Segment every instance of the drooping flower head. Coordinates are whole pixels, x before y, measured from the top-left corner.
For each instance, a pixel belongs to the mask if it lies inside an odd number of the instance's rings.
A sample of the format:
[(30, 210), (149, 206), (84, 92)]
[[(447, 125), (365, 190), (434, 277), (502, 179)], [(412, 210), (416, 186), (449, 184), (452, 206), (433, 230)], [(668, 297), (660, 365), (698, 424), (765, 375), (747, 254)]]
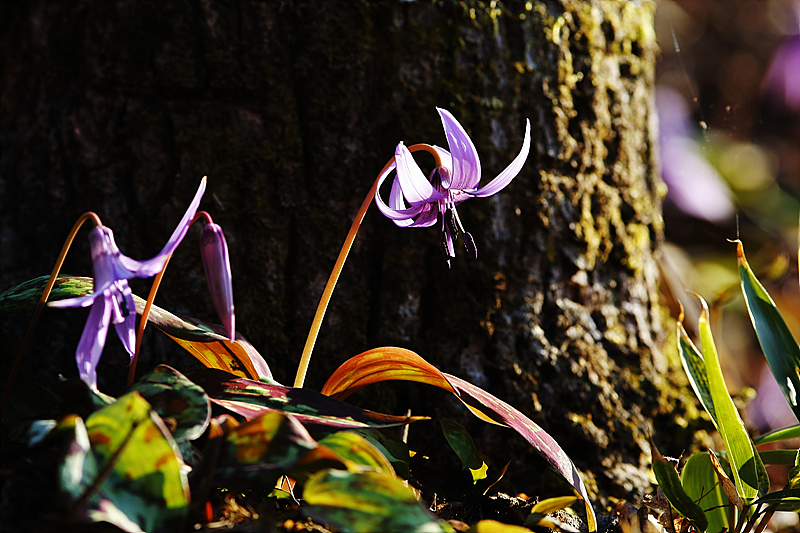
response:
[[(456, 210), (456, 206), (471, 198), (491, 196), (507, 186), (522, 168), (530, 149), (530, 122), (526, 120), (526, 131), (521, 151), (506, 169), (482, 188), (478, 188), (481, 176), (480, 160), (472, 141), (460, 123), (447, 110), (436, 108), (441, 117), (448, 143), (449, 151), (437, 146), (426, 147), (433, 153), (438, 165), (427, 179), (403, 141), (396, 148), (394, 163), (388, 166), (379, 178), (375, 201), (380, 211), (400, 227), (428, 227), (438, 223), (441, 229), (441, 250), (449, 267), (451, 258), (455, 257), (454, 241), (460, 233), (466, 249), (472, 256), (477, 257), (477, 249), (470, 233), (466, 232)], [(380, 186), (394, 169), (397, 174), (391, 188), (388, 205), (379, 195)]]
[(160, 253), (148, 261), (138, 261), (122, 254), (115, 242), (112, 230), (105, 226), (96, 226), (89, 235), (93, 268), (93, 293), (87, 296), (50, 302), (50, 307), (92, 307), (77, 348), (76, 355), (80, 378), (93, 390), (97, 390), (96, 370), (107, 336), (109, 326), (112, 322), (124, 347), (132, 357), (135, 347), (135, 324), (136, 310), (128, 280), (135, 277), (143, 278), (152, 277), (163, 269), (167, 261), (185, 236), (197, 210), (206, 186), (206, 178), (204, 177), (192, 202), (170, 238)]
[(228, 337), (231, 342), (235, 340), (235, 320), (231, 270), (227, 245), (222, 229), (218, 224), (211, 222), (205, 225), (201, 233), (201, 255), (212, 301)]

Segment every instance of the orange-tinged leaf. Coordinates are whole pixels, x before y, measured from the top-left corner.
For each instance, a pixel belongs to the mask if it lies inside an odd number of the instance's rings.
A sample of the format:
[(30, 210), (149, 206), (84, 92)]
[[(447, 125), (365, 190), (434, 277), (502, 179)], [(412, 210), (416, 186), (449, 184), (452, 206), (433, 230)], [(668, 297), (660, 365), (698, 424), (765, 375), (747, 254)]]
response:
[(512, 428), (525, 438), (571, 485), (584, 500), (589, 530), (596, 531), (596, 518), (589, 502), (588, 494), (579, 473), (570, 459), (553, 438), (521, 412), (485, 391), (457, 377), (443, 373), (412, 351), (394, 347), (385, 347), (368, 351), (351, 358), (336, 370), (323, 387), (322, 393), (341, 399), (368, 384), (392, 380), (411, 381), (429, 384), (446, 390), (455, 395), (477, 416), (488, 422)]
[(444, 377), (441, 372), (414, 352), (406, 349), (394, 347), (384, 347), (367, 351), (345, 362), (329, 377), (321, 392), (326, 395), (342, 400), (357, 390), (367, 385), (389, 380), (412, 381), (429, 384), (455, 393), (455, 390)]
[(257, 380), (261, 377), (271, 377), (271, 375), (261, 376), (253, 363), (254, 358), (252, 354), (254, 350), (251, 345), (238, 339), (234, 343), (227, 340), (217, 340), (210, 342), (201, 342), (182, 339), (165, 332), (163, 332), (207, 367), (223, 370), (237, 376)]

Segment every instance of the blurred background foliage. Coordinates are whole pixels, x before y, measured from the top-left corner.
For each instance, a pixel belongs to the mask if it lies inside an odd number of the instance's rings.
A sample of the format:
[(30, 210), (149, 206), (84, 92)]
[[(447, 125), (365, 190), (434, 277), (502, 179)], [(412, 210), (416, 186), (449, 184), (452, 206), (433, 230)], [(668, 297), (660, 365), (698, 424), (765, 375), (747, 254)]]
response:
[(796, 338), (800, 338), (800, 300), (798, 292), (798, 218), (800, 191), (800, 0), (668, 1), (658, 1), (656, 28), (661, 54), (657, 70), (657, 101), (661, 130), (661, 161), (663, 177), (669, 189), (664, 207), (666, 242), (661, 259), (666, 282), (674, 297), (687, 308), (686, 326), (691, 330), (697, 324), (698, 304), (685, 290), (695, 291), (713, 304), (712, 318), (731, 392), (748, 401), (746, 412), (749, 425), (760, 432), (797, 423), (775, 384), (754, 334), (739, 290), (735, 246), (728, 240), (741, 238), (750, 262), (783, 313)]

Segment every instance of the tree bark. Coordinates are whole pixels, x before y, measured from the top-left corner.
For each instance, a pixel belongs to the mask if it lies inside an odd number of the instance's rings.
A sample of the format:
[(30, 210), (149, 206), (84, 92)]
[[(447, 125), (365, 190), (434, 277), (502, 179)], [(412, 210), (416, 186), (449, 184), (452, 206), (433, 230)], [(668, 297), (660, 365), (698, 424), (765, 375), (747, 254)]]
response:
[[(653, 255), (662, 237), (653, 86), (656, 52), (652, 2), (314, 1), (76, 1), (5, 2), (0, 6), (2, 65), (0, 103), (0, 289), (49, 272), (69, 226), (83, 211), (94, 210), (113, 231), (124, 254), (142, 259), (154, 256), (166, 241), (204, 175), (210, 180), (202, 205), (224, 229), (230, 249), (239, 329), (264, 356), (279, 382), (291, 383), (316, 305), (356, 210), (398, 142), (447, 145), (435, 107), (448, 108), (468, 130), (481, 157), (485, 184), (520, 151), (526, 118), (532, 120), (532, 151), (521, 174), (501, 194), (465, 203), (458, 212), (479, 247), (477, 261), (461, 251), (449, 271), (440, 256), (437, 229), (400, 229), (371, 207), (336, 289), (313, 356), (307, 386), (318, 388), (345, 359), (376, 346), (395, 345), (412, 349), (443, 370), (467, 379), (520, 408), (556, 438), (585, 474), (592, 495), (625, 497), (649, 488), (647, 424), (668, 429), (670, 439), (688, 436), (672, 420), (683, 416), (683, 401), (670, 376), (667, 315), (658, 302), (658, 269)], [(355, 400), (370, 408), (460, 416), (487, 449), (511, 460), (507, 482), (517, 490), (537, 490), (552, 479), (524, 441), (503, 430), (475, 424), (435, 391), (406, 385), (371, 388)], [(216, 322), (196, 249), (199, 230), (193, 230), (170, 264), (156, 303), (172, 311)], [(38, 334), (27, 369), (45, 379), (54, 368), (74, 376), (73, 352), (77, 336), (68, 343), (49, 337), (63, 328)], [(178, 367), (191, 364), (177, 347), (148, 330), (141, 371), (162, 362)], [(101, 382), (111, 393), (124, 382), (125, 355), (110, 345), (100, 368)], [(90, 275), (91, 269), (84, 237), (68, 261), (68, 273)], [(71, 311), (50, 311), (52, 325), (69, 319)], [(148, 283), (133, 288), (145, 296)], [(82, 317), (70, 327), (79, 334)]]

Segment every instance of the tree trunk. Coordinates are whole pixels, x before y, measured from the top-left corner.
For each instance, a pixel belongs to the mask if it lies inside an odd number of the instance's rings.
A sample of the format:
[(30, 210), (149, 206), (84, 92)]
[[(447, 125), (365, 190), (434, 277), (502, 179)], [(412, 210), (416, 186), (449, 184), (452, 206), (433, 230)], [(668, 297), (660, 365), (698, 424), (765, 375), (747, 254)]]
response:
[[(261, 351), (279, 381), (290, 384), (321, 292), (358, 206), (398, 142), (447, 145), (435, 107), (450, 109), (468, 131), (481, 157), (485, 184), (509, 163), (521, 148), (526, 118), (532, 119), (532, 150), (522, 173), (502, 193), (465, 203), (458, 213), (477, 243), (478, 260), (459, 252), (449, 271), (440, 255), (437, 229), (398, 228), (373, 207), (368, 212), (331, 302), (312, 361), (307, 386), (318, 389), (341, 362), (363, 351), (388, 344), (410, 348), (440, 368), (475, 383), (521, 409), (556, 438), (586, 476), (592, 495), (624, 497), (649, 487), (646, 424), (670, 428), (661, 438), (687, 435), (661, 422), (681, 416), (683, 404), (670, 379), (667, 316), (658, 301), (658, 272), (653, 253), (662, 237), (653, 90), (656, 48), (652, 2), (316, 1), (82, 1), (64, 2), (7, 2), (0, 5), (3, 56), (0, 107), (0, 289), (49, 272), (69, 227), (82, 212), (93, 210), (114, 230), (123, 253), (144, 260), (163, 246), (204, 175), (210, 183), (202, 205), (224, 229), (230, 247), (239, 330)], [(355, 399), (367, 407), (421, 414), (434, 412), (462, 418), (486, 449), (512, 460), (506, 480), (517, 490), (535, 490), (550, 478), (525, 442), (504, 430), (472, 423), (433, 389), (404, 386), (372, 387)], [(156, 303), (172, 311), (216, 322), (197, 252), (198, 230), (193, 230), (170, 264)], [(52, 330), (40, 330), (26, 368), (43, 379), (53, 379), (53, 367), (75, 376), (73, 353), (83, 317), (75, 318), (68, 344), (50, 336), (77, 311), (49, 311)], [(191, 364), (179, 348), (148, 329), (141, 371), (162, 362), (178, 367)], [(100, 367), (101, 386), (113, 393), (124, 381), (126, 359), (113, 340)], [(91, 275), (84, 236), (68, 261), (68, 273)], [(145, 296), (148, 283), (133, 286)]]

